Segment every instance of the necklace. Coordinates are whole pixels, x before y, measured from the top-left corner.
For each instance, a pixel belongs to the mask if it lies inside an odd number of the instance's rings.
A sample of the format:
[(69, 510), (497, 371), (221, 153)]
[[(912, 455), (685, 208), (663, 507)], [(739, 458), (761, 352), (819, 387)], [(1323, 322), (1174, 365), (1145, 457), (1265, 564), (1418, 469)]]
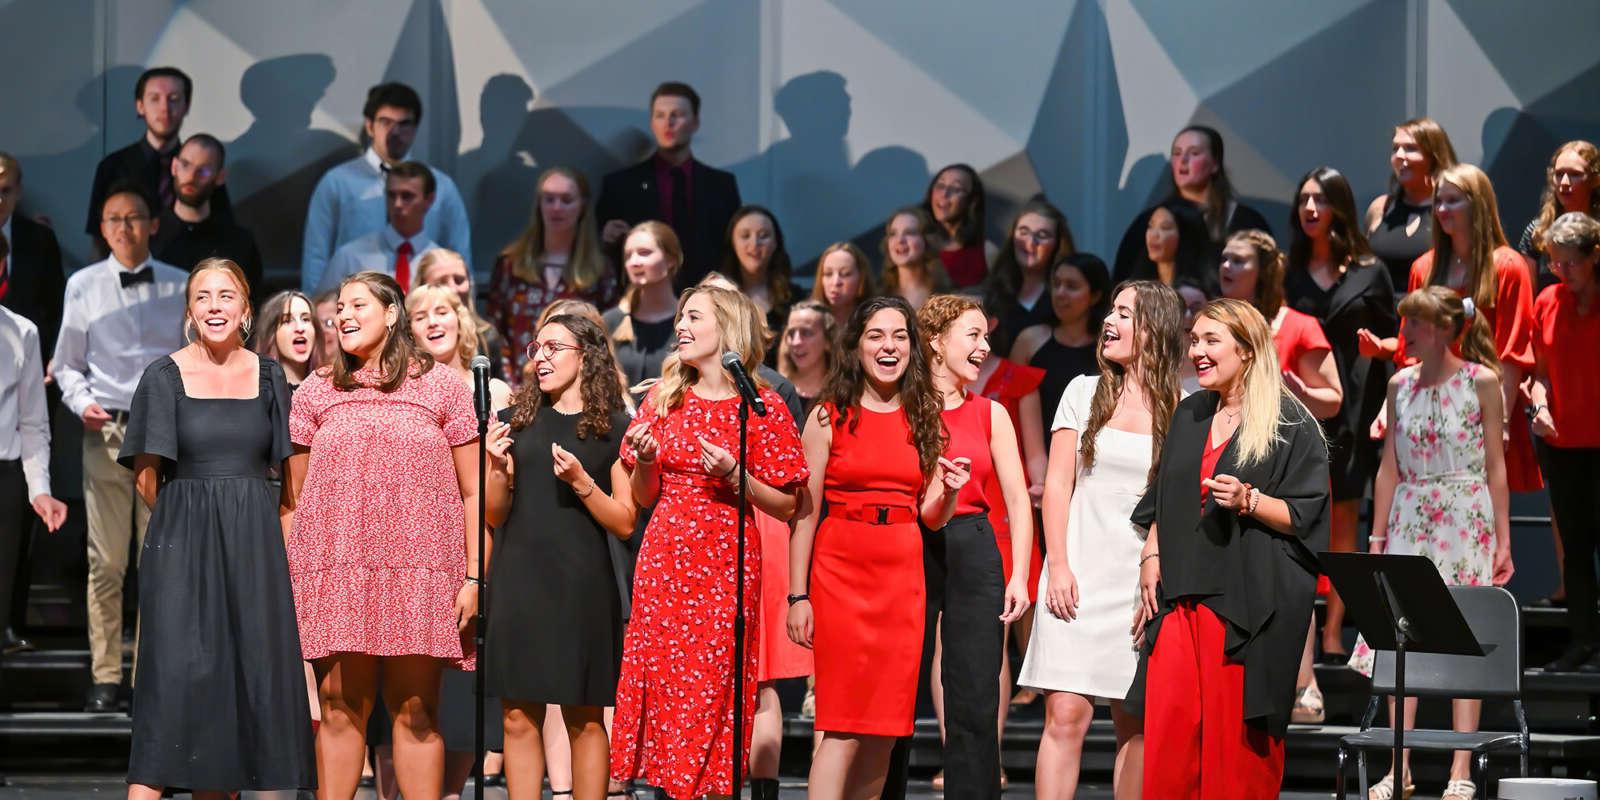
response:
[(1226, 407), (1222, 407), (1221, 411), (1227, 419), (1227, 423), (1231, 425), (1235, 422), (1237, 418), (1242, 411), (1242, 407), (1231, 412), (1228, 411)]

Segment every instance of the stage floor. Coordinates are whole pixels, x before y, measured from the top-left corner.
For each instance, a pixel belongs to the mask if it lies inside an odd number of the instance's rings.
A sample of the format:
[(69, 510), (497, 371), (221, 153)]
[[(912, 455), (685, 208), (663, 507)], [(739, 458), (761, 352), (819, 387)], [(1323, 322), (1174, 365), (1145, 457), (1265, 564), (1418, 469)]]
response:
[[(64, 800), (89, 797), (110, 798), (125, 796), (126, 785), (120, 776), (109, 775), (76, 777), (56, 775), (37, 775), (16, 774), (8, 776), (11, 784), (0, 788), (0, 800)], [(1084, 785), (1078, 793), (1079, 800), (1109, 800), (1112, 796), (1109, 786)], [(784, 780), (781, 796), (786, 800), (805, 800), (804, 781)], [(942, 793), (933, 791), (926, 782), (914, 784), (908, 797), (923, 800), (943, 797)], [(1284, 800), (1327, 800), (1329, 792), (1286, 792), (1280, 796)], [(1006, 797), (1019, 799), (1033, 797), (1032, 784), (1015, 783), (1006, 791)], [(504, 789), (491, 787), (485, 790), (485, 800), (504, 800), (507, 796)], [(373, 790), (363, 790), (357, 793), (358, 800), (377, 800)], [(470, 782), (462, 800), (471, 800), (473, 796)], [(242, 800), (255, 800), (259, 795), (244, 793)], [(177, 798), (190, 798), (186, 793)], [(1415, 800), (1424, 800), (1419, 794)]]

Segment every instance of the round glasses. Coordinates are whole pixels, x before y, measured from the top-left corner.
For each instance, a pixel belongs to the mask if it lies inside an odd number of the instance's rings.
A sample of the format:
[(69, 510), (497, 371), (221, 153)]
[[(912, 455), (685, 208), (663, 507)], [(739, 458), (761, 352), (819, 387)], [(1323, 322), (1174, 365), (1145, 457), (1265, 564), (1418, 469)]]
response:
[(553, 341), (549, 341), (542, 344), (535, 342), (528, 345), (525, 350), (527, 357), (531, 360), (536, 359), (541, 354), (547, 359), (554, 359), (559, 352), (581, 350), (581, 346)]

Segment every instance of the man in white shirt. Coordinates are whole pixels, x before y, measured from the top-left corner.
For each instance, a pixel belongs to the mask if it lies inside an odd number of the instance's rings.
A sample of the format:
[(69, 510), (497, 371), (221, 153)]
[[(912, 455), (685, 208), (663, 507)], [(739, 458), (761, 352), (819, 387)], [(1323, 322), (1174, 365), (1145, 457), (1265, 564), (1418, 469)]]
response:
[(133, 472), (117, 463), (133, 394), (147, 364), (181, 348), (187, 272), (150, 258), (150, 238), (158, 224), (152, 214), (153, 203), (141, 188), (127, 184), (110, 190), (102, 209), (101, 232), (112, 255), (69, 276), (62, 321), (53, 361), (53, 374), (61, 389), (64, 405), (84, 421), (83, 470), (89, 568), (87, 600), (88, 626), (93, 684), (85, 710), (104, 713), (115, 710), (121, 675), (122, 605), (123, 582), (130, 554), (130, 535), (141, 547), (150, 510), (135, 500)]
[(340, 247), (328, 264), (316, 292), (337, 289), (344, 277), (368, 270), (383, 272), (396, 278), (404, 295), (414, 286), (414, 267), (421, 255), (437, 246), (426, 234), (424, 221), (435, 200), (436, 188), (433, 171), (421, 162), (405, 161), (391, 167), (385, 179), (387, 220), (383, 228), (354, 239)]
[(30, 532), (33, 514), (42, 520), (50, 533), (59, 529), (68, 514), (66, 505), (52, 496), (49, 481), (49, 428), (46, 406), (44, 376), (38, 329), (29, 319), (0, 306), (0, 620), (8, 620), (22, 540)]
[[(330, 169), (317, 184), (307, 209), (302, 258), (302, 289), (310, 296), (327, 283), (323, 275), (336, 249), (358, 237), (381, 230), (385, 220), (385, 173), (405, 159), (414, 141), (422, 113), (421, 99), (413, 88), (399, 83), (384, 83), (370, 89), (363, 112), (365, 136), (372, 144), (358, 157)], [(464, 201), (451, 177), (430, 167), (437, 189), (437, 200), (423, 222), (428, 238), (460, 253), (471, 253), (470, 227)]]

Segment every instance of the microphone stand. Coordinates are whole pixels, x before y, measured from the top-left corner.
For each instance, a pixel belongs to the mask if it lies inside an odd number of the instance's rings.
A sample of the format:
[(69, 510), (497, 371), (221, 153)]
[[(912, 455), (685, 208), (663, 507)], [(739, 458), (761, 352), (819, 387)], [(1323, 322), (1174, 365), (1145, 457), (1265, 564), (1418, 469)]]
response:
[(476, 578), (479, 595), (475, 620), (474, 640), (477, 664), (474, 673), (474, 793), (475, 798), (484, 798), (484, 775), (485, 739), (484, 733), (485, 659), (485, 614), (488, 595), (484, 572), (486, 556), (486, 494), (485, 490), (487, 459), (486, 439), (489, 423), (489, 413), (486, 407), (478, 416), (478, 515), (477, 532), (479, 560)]
[(731, 795), (735, 798), (742, 797), (742, 765), (744, 749), (744, 698), (743, 683), (745, 671), (744, 574), (747, 517), (748, 513), (747, 484), (748, 478), (747, 461), (749, 402), (741, 395), (739, 410), (739, 472), (737, 509), (736, 558), (736, 581), (734, 631), (734, 675), (732, 777)]

